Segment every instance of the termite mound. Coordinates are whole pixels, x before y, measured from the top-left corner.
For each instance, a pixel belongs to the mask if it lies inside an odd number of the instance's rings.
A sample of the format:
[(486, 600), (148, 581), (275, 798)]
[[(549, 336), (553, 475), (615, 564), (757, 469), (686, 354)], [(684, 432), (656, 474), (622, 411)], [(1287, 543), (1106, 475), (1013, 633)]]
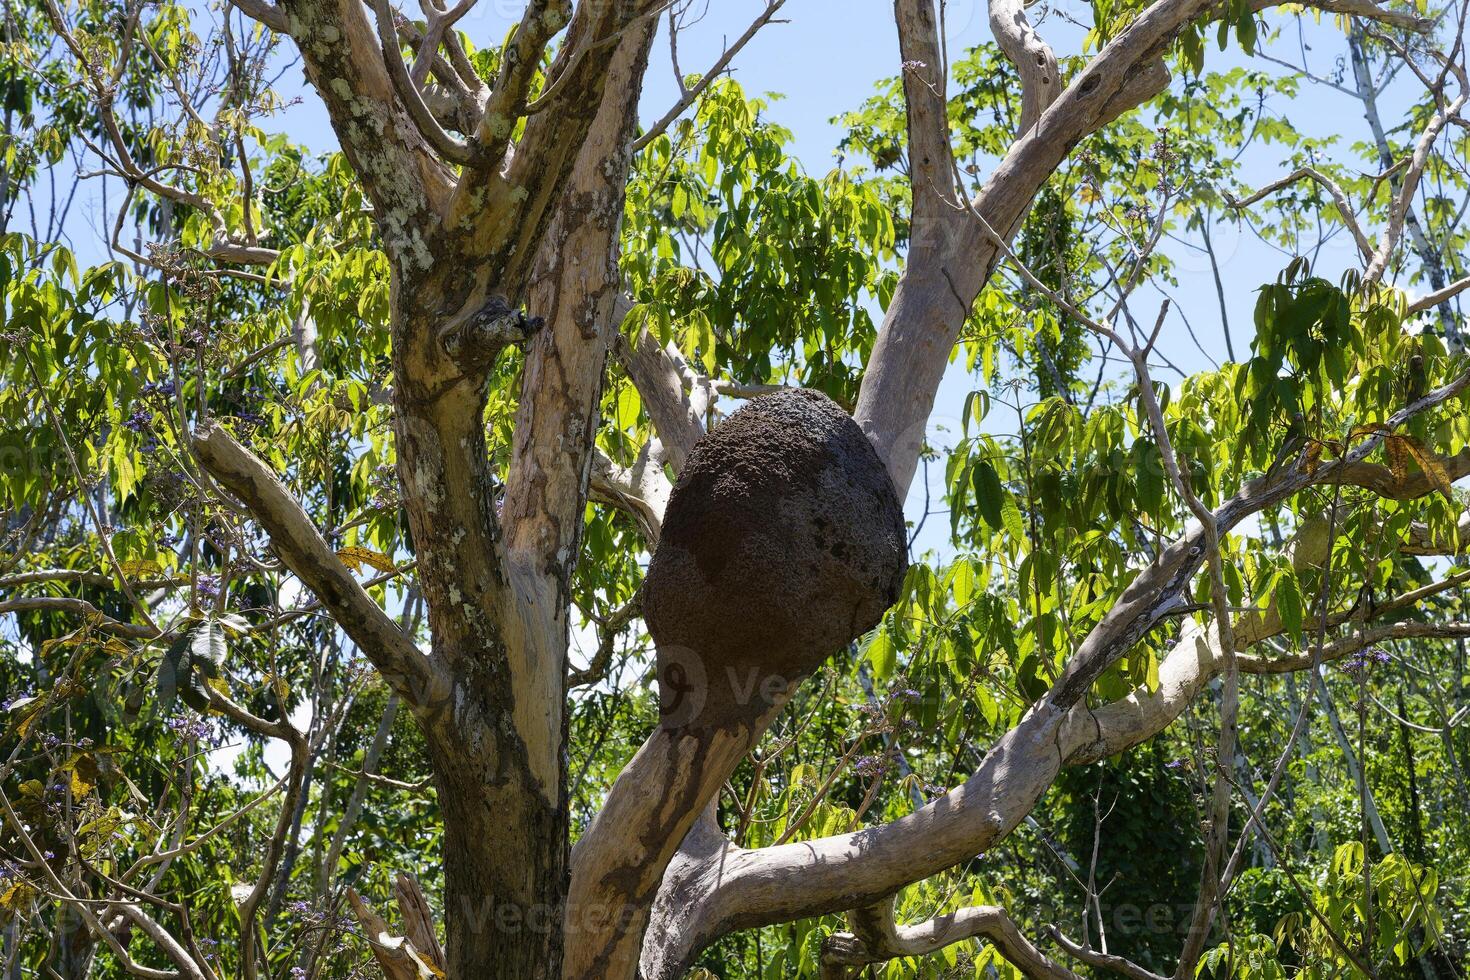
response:
[(711, 431), (690, 453), (667, 505), (660, 543), (650, 563), (643, 594), (644, 618), (657, 647), (661, 721), (667, 727), (711, 728), (750, 722), (765, 712), (787, 686), (803, 678), (844, 645), (873, 627), (899, 594), (907, 563), (902, 507), (883, 463), (855, 421), (826, 396), (812, 390), (792, 389), (753, 400)]

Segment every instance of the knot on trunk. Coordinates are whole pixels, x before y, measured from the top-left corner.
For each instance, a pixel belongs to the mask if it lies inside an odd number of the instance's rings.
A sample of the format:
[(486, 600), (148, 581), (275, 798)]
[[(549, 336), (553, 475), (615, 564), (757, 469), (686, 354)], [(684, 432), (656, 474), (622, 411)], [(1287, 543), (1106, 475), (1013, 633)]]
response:
[(665, 726), (701, 729), (751, 723), (785, 701), (792, 687), (843, 646), (875, 625), (899, 594), (906, 567), (906, 538), (901, 506), (887, 470), (855, 421), (830, 399), (814, 391), (792, 389), (753, 400), (700, 440), (689, 456), (667, 506), (662, 535), (646, 576), (643, 594), (645, 621), (657, 647), (661, 720)]
[(495, 295), (478, 309), (450, 321), (441, 331), (441, 343), (448, 356), (467, 371), (488, 369), (504, 348), (524, 342), (544, 325), (544, 318), (528, 316), (523, 310), (512, 307), (504, 296)]

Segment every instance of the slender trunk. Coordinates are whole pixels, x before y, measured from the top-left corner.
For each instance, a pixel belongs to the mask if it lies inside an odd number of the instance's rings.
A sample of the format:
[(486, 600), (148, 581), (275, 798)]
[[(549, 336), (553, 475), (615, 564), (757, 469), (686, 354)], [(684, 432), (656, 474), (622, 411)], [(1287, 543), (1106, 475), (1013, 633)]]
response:
[(19, 917), (13, 917), (0, 936), (0, 975), (6, 980), (22, 980), (22, 972), (20, 959), (21, 925)]
[(1228, 359), (1233, 362), (1236, 360), (1228, 314), (1225, 291), (1218, 261), (1209, 231), (1209, 221), (1212, 216), (1207, 214), (1205, 221), (1201, 223), (1202, 238), (1209, 258), (1220, 310), (1222, 327)]
[(1392, 854), (1394, 849), (1378, 810), (1358, 757), (1324, 682), (1320, 676), (1314, 676), (1313, 682), (1318, 696), (1326, 712), (1333, 732), (1343, 756), (1349, 777), (1360, 792), (1367, 822), (1372, 830), (1373, 836), (1382, 854)]
[(294, 809), (285, 852), (272, 885), (264, 920), (264, 929), (268, 936), (284, 904), (291, 876), (300, 854), (301, 836), (305, 813), (309, 803), (315, 768), (315, 752), (308, 756), (301, 791)]
[[(1376, 94), (1366, 53), (1364, 27), (1355, 21), (1349, 31), (1349, 48), (1356, 90), (1363, 103), (1365, 117), (1372, 131), (1381, 166), (1386, 170), (1394, 166), (1396, 161), (1378, 111)], [(1408, 232), (1416, 255), (1421, 263), (1434, 291), (1442, 290), (1448, 283), (1441, 253), (1429, 240), (1411, 205), (1405, 212), (1405, 228)], [(1453, 309), (1448, 300), (1436, 307), (1443, 335), (1452, 350), (1459, 350), (1463, 343)], [(1399, 176), (1395, 174), (1389, 178), (1390, 186), (1396, 194), (1402, 185)]]
[(57, 954), (53, 970), (63, 980), (87, 980), (91, 976), (96, 953), (96, 940), (86, 922), (71, 908), (63, 907), (58, 911), (57, 932)]
[[(1413, 859), (1422, 863), (1425, 859), (1422, 815), (1417, 785), (1416, 766), (1411, 733), (1408, 725), (1400, 723), (1399, 728), (1405, 763), (1406, 786), (1408, 799), (1408, 831), (1406, 835), (1406, 848)], [(1397, 706), (1400, 718), (1406, 718), (1407, 714), (1402, 689), (1397, 692)]]
[(330, 890), (343, 848), (360, 814), (370, 781), (368, 776), (376, 770), (398, 712), (399, 700), (395, 694), (389, 698), (375, 734), (364, 755), (362, 774), (358, 776), (351, 795), (342, 813), (338, 827), (317, 870), (318, 878), (316, 890), (319, 898), (324, 898)]

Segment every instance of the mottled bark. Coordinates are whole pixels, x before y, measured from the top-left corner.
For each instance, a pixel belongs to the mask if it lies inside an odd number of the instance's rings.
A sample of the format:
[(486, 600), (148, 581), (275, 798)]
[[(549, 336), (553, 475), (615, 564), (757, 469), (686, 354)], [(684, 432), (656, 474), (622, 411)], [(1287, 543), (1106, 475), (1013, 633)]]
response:
[[(617, 239), (629, 163), (628, 144), (651, 31), (640, 27), (626, 34), (608, 66), (602, 101), (544, 237), (534, 275), (522, 291), (529, 314), (545, 321), (528, 342), (519, 423), (503, 499), (491, 468), (483, 421), (485, 375), (445, 367), (443, 353), (420, 341), (399, 358), (401, 376), (415, 380), (397, 387), (399, 464), (436, 656), (457, 680), (448, 723), (430, 731), (430, 749), (445, 827), (445, 908), (450, 976), (555, 977), (561, 972), (568, 841), (564, 751), (568, 581), (577, 552), (617, 282)], [(449, 261), (416, 286), (395, 282), (395, 335), (415, 339), (441, 337), (471, 294), (462, 283), (474, 280)]]

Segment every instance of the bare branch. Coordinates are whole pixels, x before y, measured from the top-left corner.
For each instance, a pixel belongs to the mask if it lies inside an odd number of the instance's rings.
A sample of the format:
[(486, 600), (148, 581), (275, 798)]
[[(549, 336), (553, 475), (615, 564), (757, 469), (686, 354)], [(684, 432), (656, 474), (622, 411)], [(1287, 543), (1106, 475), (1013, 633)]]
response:
[(1026, 133), (1061, 92), (1057, 58), (1053, 50), (1036, 31), (1026, 16), (1024, 0), (990, 0), (989, 15), (991, 29), (1000, 47), (1020, 75), (1022, 94), (1022, 110), (1017, 133)]
[(662, 518), (673, 485), (663, 473), (663, 467), (668, 461), (664, 446), (654, 438), (642, 447), (633, 465), (625, 470), (599, 451), (594, 455), (589, 488), (591, 499), (614, 506), (630, 515), (640, 527), (650, 550), (656, 548), (661, 532)]
[[(1433, 29), (1434, 19), (1417, 16), (1405, 11), (1393, 10), (1368, 0), (1308, 0), (1303, 6), (1337, 14), (1357, 17), (1390, 25), (1421, 34), (1426, 34)], [(1284, 0), (1252, 0), (1252, 9), (1258, 12), (1281, 5)]]
[[(1373, 282), (1381, 280), (1402, 235), (1408, 214), (1425, 169), (1431, 157), (1434, 145), (1452, 118), (1458, 115), (1470, 98), (1470, 88), (1461, 76), (1458, 96), (1446, 106), (1442, 105), (1431, 117), (1417, 141), (1403, 176), (1386, 225), (1364, 273), (1365, 280)], [(1438, 99), (1443, 95), (1437, 87), (1433, 92)]]
[(1456, 296), (1470, 288), (1470, 277), (1466, 277), (1451, 284), (1440, 290), (1433, 292), (1410, 303), (1408, 307), (1408, 313), (1413, 314), (1435, 307)]
[[(901, 926), (895, 923), (893, 902), (889, 900), (848, 914), (852, 932), (832, 934), (823, 941), (822, 960), (826, 967), (869, 965), (905, 957), (926, 956), (956, 943), (974, 939), (986, 939), (1008, 961), (1034, 980), (1080, 980), (1076, 974), (1049, 959), (1021, 933), (1004, 909), (997, 906), (978, 906), (962, 908), (913, 925)], [(829, 970), (827, 975), (835, 978), (845, 975), (846, 971)]]
[(621, 335), (616, 338), (614, 349), (616, 356), (636, 388), (667, 456), (676, 473), (681, 470), (687, 455), (704, 434), (703, 425), (686, 391), (676, 363), (669, 354), (647, 330), (642, 330), (635, 345)]
[(67, 597), (20, 597), (0, 602), (0, 614), (25, 611), (62, 612), (78, 616), (95, 628), (105, 633), (135, 639), (151, 639), (160, 635), (158, 630), (148, 626), (124, 623), (107, 616), (86, 600)]
[(437, 0), (420, 0), (420, 6), (426, 17), (426, 28), (420, 45), (409, 73), (410, 78), (416, 90), (422, 90), (435, 60), (439, 45), (446, 40), (452, 26), (474, 7), (478, 0), (462, 0), (453, 7), (447, 10), (438, 4)]
[(273, 31), (283, 34), (288, 33), (288, 21), (284, 12), (276, 5), (265, 0), (230, 0), (230, 3), (247, 16), (255, 20)]
[(1165, 980), (1167, 979), (1142, 968), (1120, 956), (1103, 953), (1077, 944), (1062, 934), (1054, 924), (1048, 930), (1056, 942), (1071, 956), (1088, 965), (1109, 971), (1134, 980)]
[(710, 84), (726, 70), (734, 58), (756, 35), (763, 27), (772, 22), (774, 16), (787, 0), (767, 0), (767, 5), (746, 30), (735, 42), (726, 48), (720, 57), (695, 85), (685, 87), (681, 77), (680, 83), (683, 88), (681, 96), (672, 107), (632, 143), (631, 152), (637, 153), (665, 131), (686, 109), (694, 103)]
[[(384, 62), (398, 96), (418, 130), (429, 145), (449, 162), (464, 166), (472, 164), (478, 157), (475, 146), (457, 139), (444, 130), (425, 103), (418, 86), (413, 82), (400, 52), (393, 11), (388, 0), (371, 0)], [(423, 52), (432, 52), (438, 41), (426, 38), (414, 67), (424, 60)]]
[(1345, 225), (1349, 230), (1364, 260), (1372, 260), (1373, 247), (1357, 222), (1350, 202), (1339, 184), (1315, 168), (1309, 166), (1297, 169), (1290, 174), (1263, 187), (1247, 197), (1239, 200), (1226, 196), (1227, 203), (1231, 208), (1239, 210), (1257, 202), (1277, 191), (1304, 179), (1313, 180), (1329, 192)]
[(569, 23), (573, 12), (570, 0), (530, 0), (519, 24), (502, 52), (500, 68), (477, 130), (477, 136), (485, 148), (486, 166), (492, 170), (498, 168), (506, 153), (516, 121), (526, 113), (528, 94), (542, 55), (551, 39)]
[(348, 888), (347, 897), (375, 959), (386, 980), (421, 980), (426, 977), (443, 976), (445, 969), (442, 951), (436, 961), (428, 950), (419, 948), (415, 942), (406, 936), (396, 936), (382, 917), (378, 915), (365, 903), (354, 889)]
[(569, 688), (598, 682), (605, 678), (614, 654), (616, 640), (620, 633), (642, 614), (641, 600), (636, 595), (633, 599), (597, 623), (601, 637), (598, 648), (586, 669), (571, 672), (568, 681)]

